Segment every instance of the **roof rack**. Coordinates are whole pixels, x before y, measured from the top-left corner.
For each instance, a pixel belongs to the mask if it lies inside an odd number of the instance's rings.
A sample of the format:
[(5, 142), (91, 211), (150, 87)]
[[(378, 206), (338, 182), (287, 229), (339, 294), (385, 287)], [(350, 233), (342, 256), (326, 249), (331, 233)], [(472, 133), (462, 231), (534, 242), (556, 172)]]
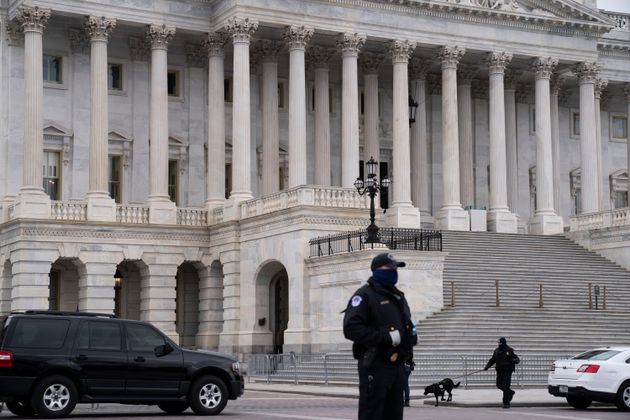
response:
[(65, 316), (75, 316), (90, 317), (113, 318), (117, 318), (117, 315), (103, 313), (83, 312), (54, 311), (50, 310), (27, 310), (22, 312), (12, 312), (11, 314), (37, 315), (42, 315)]

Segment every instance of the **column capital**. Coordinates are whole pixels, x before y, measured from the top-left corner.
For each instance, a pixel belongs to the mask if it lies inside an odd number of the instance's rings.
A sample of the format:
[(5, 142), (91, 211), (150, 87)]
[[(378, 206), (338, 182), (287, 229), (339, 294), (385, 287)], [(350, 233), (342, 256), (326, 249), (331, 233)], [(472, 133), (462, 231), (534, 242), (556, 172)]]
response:
[(129, 37), (129, 46), (131, 59), (135, 61), (147, 61), (150, 55), (150, 46), (146, 38), (134, 37)]
[(472, 80), (477, 74), (479, 69), (475, 66), (466, 64), (460, 64), (457, 69), (457, 80), (459, 85), (471, 85)]
[(630, 83), (626, 83), (624, 87), (624, 90), (623, 90), (626, 101), (630, 102)]
[(162, 49), (166, 50), (168, 46), (168, 42), (172, 39), (175, 34), (176, 30), (174, 26), (161, 25), (157, 24), (151, 24), (147, 26), (145, 33), (147, 39), (152, 49)]
[(463, 57), (465, 53), (465, 48), (456, 46), (451, 47), (447, 46), (437, 48), (437, 56), (440, 60), (442, 64), (442, 69), (451, 68), (456, 68), (459, 62)]
[(367, 36), (365, 34), (353, 33), (342, 33), (337, 41), (337, 47), (341, 52), (343, 56), (357, 56), (359, 52), (367, 40)]
[(550, 85), (551, 93), (557, 95), (559, 95), (561, 89), (565, 81), (565, 80), (562, 76), (557, 73), (553, 73), (550, 80)]
[(595, 89), (594, 88), (595, 99), (601, 99), (603, 92), (606, 88), (608, 84), (608, 80), (604, 79), (597, 78), (594, 85)]
[(293, 50), (297, 49), (304, 50), (313, 35), (314, 31), (313, 28), (308, 27), (301, 25), (290, 25), (285, 28), (283, 34), (283, 41), (288, 45), (289, 50)]
[(208, 56), (211, 57), (215, 56), (222, 57), (224, 56), (224, 52), (225, 46), (229, 38), (229, 34), (222, 32), (215, 32), (211, 33), (208, 33), (205, 38), (202, 42), (202, 47), (205, 48)]
[(516, 90), (518, 82), (518, 79), (522, 76), (523, 72), (514, 70), (510, 68), (506, 68), (505, 72), (504, 81), (504, 85), (506, 90)]
[(207, 63), (207, 57), (208, 57), (206, 48), (201, 44), (185, 44), (185, 50), (187, 63), (189, 67), (204, 67)]
[(92, 16), (88, 16), (85, 21), (84, 25), (84, 29), (91, 42), (107, 42), (112, 31), (116, 28), (117, 24), (116, 19), (112, 18)]
[(392, 40), (389, 45), (389, 52), (392, 57), (392, 61), (395, 65), (395, 63), (408, 63), (416, 47), (416, 42), (407, 40)]
[(46, 27), (51, 14), (51, 10), (42, 8), (35, 6), (22, 5), (17, 10), (16, 15), (16, 19), (22, 27), (24, 32), (37, 32), (42, 33)]
[(252, 35), (258, 28), (258, 21), (252, 20), (248, 18), (235, 17), (228, 19), (225, 25), (225, 31), (229, 33), (232, 37), (233, 43), (249, 43)]
[(306, 58), (308, 65), (317, 68), (328, 68), (329, 63), (331, 58), (336, 54), (337, 50), (333, 48), (328, 48), (320, 46), (314, 46), (308, 48), (306, 52)]
[(255, 45), (252, 52), (252, 61), (261, 63), (266, 62), (277, 62), (280, 53), (284, 46), (282, 42), (270, 40), (259, 40)]
[(573, 67), (573, 72), (577, 77), (580, 83), (595, 83), (595, 82), (600, 71), (601, 67), (598, 63), (594, 62), (583, 62), (578, 64)]
[(365, 52), (360, 54), (358, 61), (361, 68), (364, 74), (378, 74), (381, 66), (383, 64), (385, 57), (383, 54)]
[(551, 75), (558, 63), (558, 59), (551, 57), (538, 57), (533, 59), (530, 66), (532, 71), (534, 71), (536, 80), (543, 79), (550, 79)]
[(489, 68), (490, 74), (504, 74), (506, 68), (512, 59), (512, 53), (506, 52), (492, 52), (487, 55), (486, 60)]
[(409, 71), (410, 79), (426, 80), (428, 72), (433, 63), (433, 62), (427, 59), (421, 58), (411, 58), (409, 64)]

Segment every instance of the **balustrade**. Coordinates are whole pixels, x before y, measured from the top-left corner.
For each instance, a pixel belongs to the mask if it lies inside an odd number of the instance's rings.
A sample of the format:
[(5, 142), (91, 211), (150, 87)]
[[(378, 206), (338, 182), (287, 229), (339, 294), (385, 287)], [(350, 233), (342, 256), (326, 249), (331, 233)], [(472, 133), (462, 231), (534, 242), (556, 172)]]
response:
[(607, 211), (587, 214), (575, 216), (571, 218), (571, 231), (581, 231), (597, 229), (602, 229), (611, 227), (630, 226), (630, 207), (618, 209)]
[(615, 21), (617, 30), (630, 31), (630, 14), (616, 13), (605, 11), (602, 13), (614, 21)]
[(208, 214), (207, 210), (199, 208), (177, 208), (177, 225), (194, 226), (206, 226), (207, 224)]
[(87, 220), (87, 203), (83, 202), (73, 202), (51, 201), (51, 215), (52, 219), (57, 220), (83, 221)]
[(149, 207), (147, 206), (118, 205), (116, 209), (116, 221), (120, 223), (141, 224), (149, 224)]

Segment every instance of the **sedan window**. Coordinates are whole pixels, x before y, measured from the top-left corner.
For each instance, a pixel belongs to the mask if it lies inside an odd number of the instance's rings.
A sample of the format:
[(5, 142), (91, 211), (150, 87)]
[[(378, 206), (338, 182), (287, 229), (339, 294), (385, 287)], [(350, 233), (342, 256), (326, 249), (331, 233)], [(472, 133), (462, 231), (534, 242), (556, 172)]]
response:
[(594, 351), (589, 351), (579, 355), (573, 357), (573, 360), (608, 360), (613, 357), (620, 353), (620, 351), (608, 350), (592, 350)]

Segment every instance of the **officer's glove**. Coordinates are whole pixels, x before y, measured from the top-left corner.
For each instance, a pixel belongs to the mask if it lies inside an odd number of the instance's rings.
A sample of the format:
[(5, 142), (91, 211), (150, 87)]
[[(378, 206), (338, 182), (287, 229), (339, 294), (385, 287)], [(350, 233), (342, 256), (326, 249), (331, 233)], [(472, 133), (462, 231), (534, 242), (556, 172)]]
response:
[(391, 338), (392, 344), (392, 346), (396, 347), (397, 346), (401, 343), (401, 336), (399, 331), (397, 330), (393, 330), (395, 331), (390, 331), (389, 334)]

